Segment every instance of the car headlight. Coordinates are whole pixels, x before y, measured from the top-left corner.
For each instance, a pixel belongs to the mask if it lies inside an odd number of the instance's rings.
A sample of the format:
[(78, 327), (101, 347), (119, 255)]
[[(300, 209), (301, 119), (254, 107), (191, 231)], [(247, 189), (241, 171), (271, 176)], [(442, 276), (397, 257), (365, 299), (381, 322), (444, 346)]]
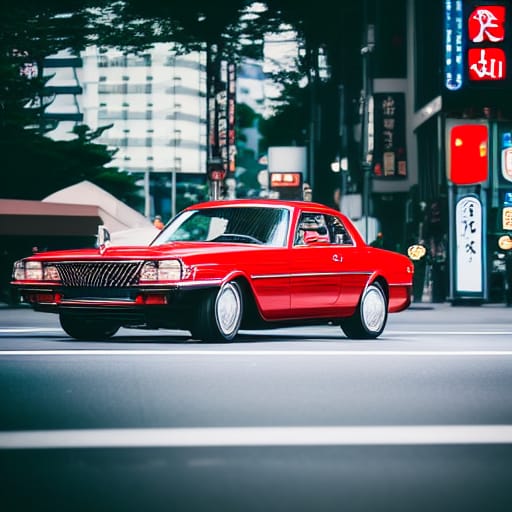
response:
[(60, 275), (57, 269), (54, 265), (45, 265), (43, 271), (43, 279), (46, 281), (60, 281)]
[(145, 263), (141, 271), (140, 281), (179, 281), (182, 277), (182, 266), (178, 260), (161, 260), (159, 261), (150, 261)]
[(23, 260), (19, 260), (14, 263), (12, 276), (14, 280), (24, 280), (25, 278), (25, 269), (24, 262)]
[(43, 280), (43, 270), (42, 263), (38, 261), (25, 261), (25, 280)]
[(44, 264), (38, 261), (33, 261), (19, 260), (14, 263), (12, 277), (16, 281), (28, 280), (37, 281), (60, 281), (60, 276), (55, 265), (51, 264)]

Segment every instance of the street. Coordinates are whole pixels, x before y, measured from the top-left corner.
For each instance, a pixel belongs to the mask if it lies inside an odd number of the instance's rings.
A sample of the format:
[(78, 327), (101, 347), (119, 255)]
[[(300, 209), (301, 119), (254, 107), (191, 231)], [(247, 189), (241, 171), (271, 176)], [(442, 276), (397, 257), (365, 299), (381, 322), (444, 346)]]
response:
[(233, 344), (204, 344), (191, 340), (186, 332), (121, 330), (110, 342), (77, 342), (66, 336), (54, 315), (35, 313), (25, 307), (0, 309), (0, 447), (1, 497), (2, 511), (118, 510), (227, 511), (411, 511), (510, 511), (512, 445), (512, 340), (511, 311), (501, 305), (456, 308), (448, 304), (414, 304), (409, 310), (389, 317), (388, 326), (379, 340), (347, 340), (336, 326), (251, 332), (243, 331)]

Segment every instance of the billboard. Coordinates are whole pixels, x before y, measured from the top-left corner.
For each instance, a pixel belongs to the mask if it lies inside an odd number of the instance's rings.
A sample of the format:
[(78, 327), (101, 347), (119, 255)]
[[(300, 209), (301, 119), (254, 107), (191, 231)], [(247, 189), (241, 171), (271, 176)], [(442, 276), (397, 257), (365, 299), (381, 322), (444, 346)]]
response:
[(407, 178), (406, 144), (405, 135), (405, 95), (402, 93), (376, 93), (374, 96), (374, 140), (373, 173), (374, 177), (379, 178)]

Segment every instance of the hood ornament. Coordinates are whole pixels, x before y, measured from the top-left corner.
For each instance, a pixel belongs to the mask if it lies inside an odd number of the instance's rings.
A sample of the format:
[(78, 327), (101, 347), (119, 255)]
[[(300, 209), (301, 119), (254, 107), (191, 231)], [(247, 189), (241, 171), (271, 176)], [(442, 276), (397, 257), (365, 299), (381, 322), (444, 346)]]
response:
[(110, 233), (105, 225), (98, 225), (97, 242), (97, 247), (98, 245), (100, 255), (103, 255), (107, 249), (111, 244), (111, 240)]

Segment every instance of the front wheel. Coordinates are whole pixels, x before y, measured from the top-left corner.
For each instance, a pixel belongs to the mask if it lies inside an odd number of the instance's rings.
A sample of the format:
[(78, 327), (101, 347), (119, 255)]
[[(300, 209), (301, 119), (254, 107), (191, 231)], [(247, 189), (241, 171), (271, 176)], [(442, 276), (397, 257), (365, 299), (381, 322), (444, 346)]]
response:
[(379, 283), (373, 283), (365, 289), (360, 299), (359, 304), (353, 316), (341, 321), (341, 328), (348, 338), (357, 339), (373, 339), (378, 337), (384, 330), (387, 320), (388, 309), (387, 306), (387, 297)]
[(59, 317), (62, 329), (70, 336), (78, 340), (90, 340), (94, 341), (103, 340), (110, 338), (119, 330), (120, 326), (106, 321), (90, 319), (84, 319), (77, 315), (65, 315), (61, 314)]
[(205, 341), (230, 341), (234, 339), (237, 334), (241, 323), (243, 312), (243, 299), (240, 287), (235, 281), (224, 284), (218, 291), (210, 292), (204, 297), (199, 306), (196, 318), (195, 325), (190, 328), (193, 337)]

